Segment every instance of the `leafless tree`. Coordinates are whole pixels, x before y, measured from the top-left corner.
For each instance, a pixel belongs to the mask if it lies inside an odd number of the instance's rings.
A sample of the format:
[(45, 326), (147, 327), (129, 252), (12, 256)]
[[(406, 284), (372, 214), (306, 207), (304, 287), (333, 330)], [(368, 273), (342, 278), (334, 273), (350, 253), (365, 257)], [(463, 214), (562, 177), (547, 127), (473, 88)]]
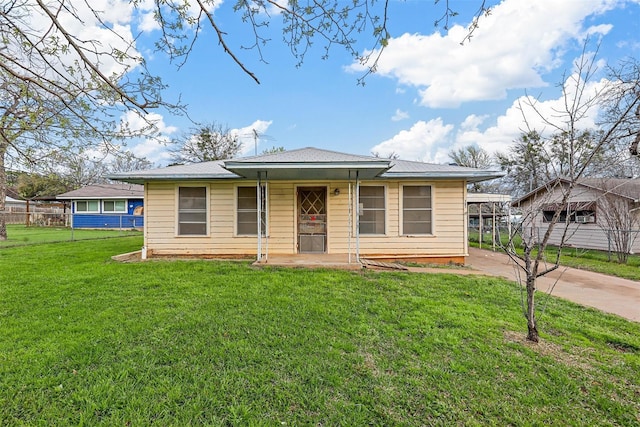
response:
[(598, 225), (606, 235), (611, 245), (611, 249), (615, 254), (619, 263), (626, 264), (630, 253), (637, 238), (639, 233), (638, 228), (640, 224), (640, 205), (636, 202), (630, 202), (616, 193), (615, 188), (607, 191), (598, 198)]
[[(620, 70), (610, 73), (609, 83), (601, 86), (593, 85), (596, 72), (596, 56), (586, 52), (586, 42), (585, 50), (575, 65), (575, 71), (565, 79), (562, 85), (564, 104), (562, 109), (547, 115), (540, 110), (535, 100), (529, 98), (528, 107), (543, 120), (546, 126), (553, 130), (552, 135), (561, 134), (565, 145), (562, 154), (565, 167), (563, 179), (553, 180), (541, 194), (554, 194), (552, 206), (548, 201), (538, 199), (523, 212), (521, 225), (515, 229), (506, 248), (508, 254), (522, 272), (526, 299), (523, 310), (528, 330), (527, 339), (538, 343), (539, 335), (536, 314), (536, 279), (558, 269), (562, 250), (571, 236), (571, 211), (581, 207), (570, 204), (577, 181), (584, 177), (593, 163), (609, 145), (621, 139), (629, 137), (629, 126), (638, 125), (634, 120), (636, 108), (640, 103), (640, 93), (637, 89), (639, 81), (630, 64), (623, 64)], [(602, 109), (598, 126), (585, 148), (581, 123), (594, 109)], [(555, 260), (546, 260), (545, 251), (553, 234), (559, 235)], [(517, 251), (512, 243), (516, 233), (521, 237), (522, 251)], [(539, 220), (545, 204), (547, 212), (543, 222)], [(556, 156), (560, 153), (550, 153)]]

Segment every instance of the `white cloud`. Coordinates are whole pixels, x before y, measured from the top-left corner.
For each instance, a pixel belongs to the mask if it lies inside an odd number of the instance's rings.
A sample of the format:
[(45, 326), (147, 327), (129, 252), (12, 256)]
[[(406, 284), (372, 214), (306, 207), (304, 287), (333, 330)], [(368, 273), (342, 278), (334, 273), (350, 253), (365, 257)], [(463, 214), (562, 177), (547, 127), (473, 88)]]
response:
[(418, 121), (408, 130), (403, 130), (392, 138), (381, 143), (373, 147), (370, 151), (378, 153), (383, 157), (385, 157), (392, 153), (398, 154), (402, 159), (411, 160), (416, 160), (428, 162), (437, 162), (446, 161), (438, 151), (438, 146), (442, 144), (447, 144), (451, 137), (451, 132), (455, 126), (449, 124), (445, 125), (440, 117), (427, 122), (423, 121)]
[(174, 133), (178, 130), (175, 126), (168, 126), (164, 121), (164, 117), (157, 113), (148, 113), (143, 118), (137, 111), (129, 110), (121, 117), (122, 126), (135, 132), (139, 132), (152, 125), (154, 129), (149, 129), (149, 135), (156, 133), (167, 135)]
[(131, 152), (138, 157), (145, 158), (153, 163), (164, 164), (170, 160), (170, 154), (167, 149), (170, 140), (170, 136), (178, 131), (178, 127), (170, 126), (166, 124), (162, 115), (155, 113), (150, 113), (143, 117), (134, 111), (128, 111), (121, 118), (122, 124), (132, 131), (138, 132), (143, 130), (148, 127), (151, 122), (155, 129), (149, 129), (149, 133), (150, 137), (143, 140), (132, 146)]
[[(615, 6), (615, 0), (595, 0), (573, 1), (541, 0), (526, 2), (518, 0), (505, 0), (493, 8), (489, 16), (480, 18), (480, 26), (474, 33), (472, 41), (460, 45), (468, 30), (459, 25), (453, 26), (446, 35), (435, 33), (430, 35), (406, 34), (391, 39), (378, 64), (377, 74), (395, 79), (400, 85), (416, 87), (419, 91), (422, 105), (430, 107), (455, 107), (467, 101), (504, 99), (509, 89), (542, 87), (546, 85), (541, 75), (560, 66), (564, 47), (569, 41), (582, 38), (587, 34), (605, 34), (611, 29), (610, 25), (593, 26), (585, 30), (582, 24), (585, 18), (605, 11)], [(353, 64), (348, 68), (353, 71), (362, 71), (360, 64)]]
[(410, 117), (408, 112), (400, 110), (401, 109), (396, 109), (395, 113), (392, 117), (391, 120), (394, 121), (401, 121), (409, 118)]
[[(144, 32), (150, 32), (161, 29), (161, 28), (154, 16), (157, 6), (155, 0), (143, 0), (136, 7), (138, 14), (137, 19), (137, 28)], [(201, 12), (201, 8), (197, 1), (188, 3), (187, 14), (190, 18), (197, 18)], [(202, 2), (206, 10), (212, 13), (222, 5), (223, 0), (217, 1), (210, 1)], [(168, 6), (161, 6), (162, 11), (168, 15), (173, 15), (173, 13)], [(185, 27), (189, 27), (189, 23), (185, 23)], [(190, 29), (195, 30), (195, 26)]]
[[(536, 101), (533, 97), (523, 96), (515, 100), (505, 113), (497, 118), (494, 125), (487, 128), (483, 131), (477, 129), (466, 129), (461, 126), (456, 136), (456, 147), (469, 145), (475, 143), (490, 153), (507, 150), (508, 146), (524, 132), (535, 130), (546, 136), (566, 128), (569, 119), (566, 113), (565, 99), (562, 95), (557, 98), (543, 101)], [(597, 105), (591, 105), (589, 109), (585, 106), (590, 105), (587, 100), (603, 89), (608, 82), (604, 80), (587, 83), (582, 94), (582, 100), (576, 103), (585, 107), (578, 115), (583, 117), (575, 123), (578, 128), (582, 129), (597, 128), (597, 117), (600, 111)], [(577, 96), (575, 82), (578, 76), (573, 73), (565, 83), (565, 92), (570, 103)]]
[[(392, 152), (397, 153), (402, 159), (419, 160), (436, 163), (445, 163), (449, 161), (448, 152), (471, 145), (477, 145), (489, 153), (506, 152), (511, 144), (524, 132), (535, 130), (547, 137), (561, 129), (565, 129), (568, 122), (564, 95), (557, 98), (539, 101), (532, 97), (523, 96), (515, 100), (507, 110), (490, 125), (483, 129), (480, 127), (488, 121), (489, 116), (468, 115), (458, 126), (443, 123), (441, 117), (427, 122), (419, 121), (408, 130), (403, 130), (392, 138), (373, 147), (371, 151), (386, 155)], [(606, 79), (588, 83), (578, 82), (578, 74), (568, 76), (564, 86), (564, 90), (570, 105), (577, 94), (576, 85), (583, 86), (582, 100), (576, 103), (586, 107), (578, 114), (582, 117), (575, 125), (581, 129), (595, 128), (597, 124), (597, 117), (600, 112), (597, 105), (593, 105), (587, 100), (593, 97), (607, 85)]]
[(486, 115), (479, 116), (474, 114), (470, 114), (472, 115), (467, 116), (460, 126), (463, 130), (477, 130), (478, 126), (479, 126), (490, 116)]
[(162, 165), (169, 163), (171, 159), (171, 154), (167, 148), (170, 142), (168, 137), (160, 137), (158, 138), (145, 140), (132, 147), (130, 151), (137, 157), (144, 158), (155, 164)]
[(240, 153), (242, 155), (253, 155), (257, 151), (258, 155), (262, 151), (261, 144), (266, 138), (265, 134), (272, 123), (272, 121), (257, 120), (251, 124), (251, 125), (236, 129), (231, 129), (230, 133), (238, 136), (238, 138), (242, 145)]
[[(45, 2), (50, 11), (54, 12), (61, 26), (74, 37), (74, 41), (83, 49), (83, 55), (95, 63), (102, 73), (108, 76), (121, 74), (133, 70), (139, 64), (140, 58), (130, 24), (132, 17), (133, 7), (129, 0), (92, 0), (89, 7), (89, 2), (79, 1), (72, 1), (65, 3), (66, 7), (55, 10), (54, 6)], [(34, 4), (25, 7), (29, 14), (28, 19), (18, 20), (14, 23), (34, 39), (41, 38), (51, 45), (49, 41), (56, 37), (64, 41), (64, 36), (52, 25), (51, 18), (38, 6)], [(59, 50), (47, 58), (47, 68), (51, 78), (59, 78), (53, 71), (64, 74), (67, 68), (79, 60), (79, 55), (71, 48), (66, 51)], [(113, 49), (124, 52), (130, 57), (117, 61), (112, 54)]]

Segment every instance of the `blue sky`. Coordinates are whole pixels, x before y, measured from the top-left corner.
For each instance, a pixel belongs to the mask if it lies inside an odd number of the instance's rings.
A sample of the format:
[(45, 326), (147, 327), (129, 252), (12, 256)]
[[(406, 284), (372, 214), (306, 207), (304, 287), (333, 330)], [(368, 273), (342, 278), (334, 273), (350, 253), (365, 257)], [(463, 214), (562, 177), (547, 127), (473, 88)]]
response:
[[(220, 4), (214, 12), (218, 22), (229, 35), (228, 41), (239, 57), (261, 80), (258, 86), (220, 49), (211, 28), (204, 29), (188, 62), (179, 71), (161, 54), (152, 52), (151, 42), (159, 32), (151, 31), (138, 41), (137, 47), (146, 57), (152, 71), (162, 76), (169, 85), (168, 99), (181, 95), (192, 119), (203, 122), (215, 122), (230, 127), (246, 143), (242, 153), (249, 156), (254, 152), (252, 128), (265, 136), (259, 140), (258, 152), (275, 145), (290, 149), (309, 146), (366, 155), (374, 151), (384, 155), (393, 151), (403, 159), (442, 163), (449, 162), (448, 152), (474, 143), (490, 152), (505, 150), (524, 128), (516, 101), (527, 93), (540, 97), (542, 111), (549, 111), (558, 103), (563, 75), (571, 75), (573, 62), (580, 54), (585, 36), (590, 36), (589, 50), (601, 43), (598, 58), (603, 71), (607, 64), (614, 65), (623, 57), (640, 57), (640, 1), (586, 0), (507, 0), (492, 3), (492, 15), (482, 18), (471, 42), (460, 45), (470, 20), (481, 1), (471, 0), (451, 3), (459, 12), (448, 33), (432, 24), (443, 9), (431, 0), (390, 0), (389, 27), (392, 38), (381, 59), (378, 73), (367, 76), (365, 87), (356, 84), (363, 72), (348, 54), (336, 46), (327, 60), (320, 59), (323, 51), (319, 43), (308, 53), (302, 66), (298, 67), (287, 46), (281, 43), (277, 15), (271, 28), (271, 42), (262, 50), (267, 64), (258, 61), (257, 52), (239, 49), (248, 29), (232, 12), (232, 0)], [(128, 148), (161, 166), (168, 163), (168, 148), (153, 141), (139, 141)], [(193, 125), (184, 117), (162, 114), (157, 117), (165, 138), (170, 139), (188, 131)]]

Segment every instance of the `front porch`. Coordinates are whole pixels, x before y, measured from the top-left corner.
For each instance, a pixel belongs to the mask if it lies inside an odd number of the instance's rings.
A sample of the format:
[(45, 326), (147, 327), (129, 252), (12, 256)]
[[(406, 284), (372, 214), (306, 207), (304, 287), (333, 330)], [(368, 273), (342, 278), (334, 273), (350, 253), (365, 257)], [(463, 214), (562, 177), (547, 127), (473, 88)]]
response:
[(276, 266), (289, 267), (312, 268), (326, 268), (335, 269), (358, 270), (362, 268), (362, 264), (357, 261), (354, 255), (342, 254), (312, 253), (300, 253), (298, 254), (276, 254), (278, 255), (269, 254), (267, 258), (263, 258), (254, 262), (253, 265), (260, 266)]

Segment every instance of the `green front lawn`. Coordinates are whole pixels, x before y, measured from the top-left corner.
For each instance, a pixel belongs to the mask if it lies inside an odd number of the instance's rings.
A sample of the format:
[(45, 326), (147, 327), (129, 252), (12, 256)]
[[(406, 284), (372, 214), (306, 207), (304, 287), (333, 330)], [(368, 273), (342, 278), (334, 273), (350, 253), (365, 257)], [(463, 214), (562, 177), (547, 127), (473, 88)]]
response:
[(83, 229), (74, 229), (63, 227), (41, 227), (9, 224), (7, 227), (7, 240), (0, 241), (0, 248), (46, 243), (60, 242), (76, 240), (101, 239), (115, 237), (121, 237), (129, 235), (142, 235), (141, 231), (129, 229), (117, 230)]
[(523, 342), (525, 323), (521, 313), (519, 288), (501, 279), (437, 274), (387, 273), (289, 269), (256, 269), (243, 262), (168, 261), (122, 264), (111, 261), (109, 256), (141, 248), (141, 237), (128, 238), (49, 244), (0, 250), (0, 425), (349, 425), (639, 425), (640, 415), (640, 325), (560, 300), (540, 297), (546, 308), (540, 320), (544, 341), (537, 346)]

